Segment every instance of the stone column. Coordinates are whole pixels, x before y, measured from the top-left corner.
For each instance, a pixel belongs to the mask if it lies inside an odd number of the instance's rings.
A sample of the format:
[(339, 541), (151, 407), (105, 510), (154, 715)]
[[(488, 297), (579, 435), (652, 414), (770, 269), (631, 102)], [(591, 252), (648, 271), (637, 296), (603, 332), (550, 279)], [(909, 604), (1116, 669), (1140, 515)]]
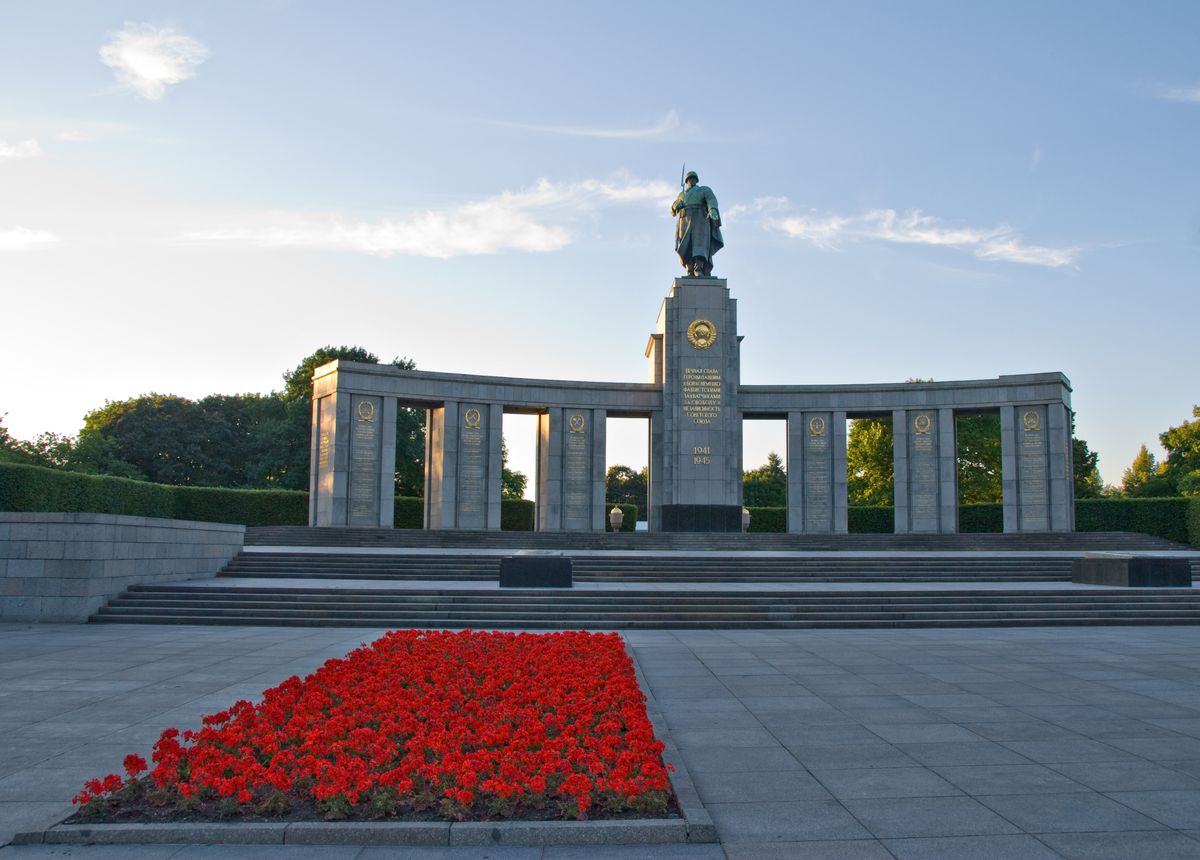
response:
[(710, 278), (676, 278), (659, 316), (659, 333), (663, 334), (663, 475), (661, 519), (663, 531), (740, 531), (742, 498), (741, 441), (741, 417), (737, 410), (739, 355), (735, 300), (730, 298), (726, 280)]
[(439, 408), (431, 409), (427, 437), (427, 465), (426, 520), (429, 529), (498, 529), (500, 525), (501, 451), (502, 409), (499, 405), (448, 401)]
[(841, 412), (841, 431), (839, 435), (834, 411), (807, 411), (788, 413), (788, 531), (800, 533), (830, 533), (846, 531), (845, 417)]
[(310, 501), (310, 523), (322, 526), (393, 527), (396, 401), (392, 398), (337, 391), (313, 401), (314, 439), (311, 450), (310, 489), (316, 496), (315, 503)]
[(945, 468), (945, 450), (939, 440), (944, 434), (953, 437), (953, 431), (938, 426), (946, 420), (939, 409), (910, 409), (893, 411), (895, 522), (895, 533), (941, 533), (955, 529), (945, 529), (943, 501), (946, 486), (940, 474)]
[(1001, 408), (1002, 473), (1004, 524), (1005, 532), (1046, 531), (1071, 531), (1074, 526), (1073, 487), (1069, 414), (1063, 403), (1005, 406)]
[(538, 439), (538, 529), (580, 531), (604, 529), (604, 464), (605, 412), (601, 410), (552, 407), (539, 416)]
[(648, 531), (662, 531), (663, 488), (665, 483), (665, 459), (663, 431), (664, 420), (662, 412), (653, 412), (648, 420), (649, 450), (647, 501), (649, 510), (645, 513)]
[(1070, 411), (1064, 403), (1049, 403), (1047, 407), (1047, 421), (1050, 485), (1050, 530), (1055, 531), (1073, 531), (1075, 527), (1073, 461)]
[(337, 431), (348, 426), (350, 411), (350, 394), (336, 392), (313, 399), (313, 441), (311, 447), (310, 472), (310, 526), (344, 526), (347, 522), (347, 498), (349, 451), (349, 433)]
[(910, 532), (910, 524), (908, 494), (908, 414), (906, 410), (898, 409), (892, 412), (893, 444), (893, 471), (894, 531), (897, 535)]
[(539, 531), (560, 530), (562, 526), (563, 492), (562, 479), (562, 464), (563, 408), (551, 407), (538, 416), (537, 455), (537, 499), (536, 526)]
[(848, 439), (847, 416), (843, 409), (832, 412), (833, 428), (832, 433), (833, 447), (833, 532), (841, 534), (848, 533), (848, 482), (847, 451)]
[(944, 534), (958, 533), (958, 509), (957, 428), (954, 409), (943, 407), (938, 410), (938, 464), (939, 486), (939, 531)]
[(427, 413), (426, 458), (425, 526), (428, 530), (451, 529), (456, 527), (457, 487), (457, 459), (460, 404), (453, 401), (446, 401), (439, 407), (430, 408)]
[(604, 531), (607, 521), (606, 490), (605, 480), (606, 476), (607, 415), (605, 410), (596, 409), (592, 411), (591, 468), (591, 531)]

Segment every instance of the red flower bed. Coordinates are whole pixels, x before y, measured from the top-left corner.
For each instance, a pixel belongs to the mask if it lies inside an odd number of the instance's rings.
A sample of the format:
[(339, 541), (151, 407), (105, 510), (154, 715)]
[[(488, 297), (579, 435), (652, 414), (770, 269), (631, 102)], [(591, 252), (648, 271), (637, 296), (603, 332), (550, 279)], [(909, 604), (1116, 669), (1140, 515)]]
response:
[(155, 745), (152, 770), (136, 755), (125, 757), (126, 779), (114, 774), (88, 783), (74, 801), (95, 817), (213, 817), (284, 816), (312, 808), (329, 818), (410, 816), (484, 819), (514, 817), (583, 818), (626, 813), (664, 814), (668, 806), (669, 780), (630, 661), (619, 635), (572, 632), (543, 634), (395, 631), (339, 660), (330, 660), (304, 681), (294, 676), (266, 692), (258, 705), (239, 700), (229, 710), (205, 717), (200, 731), (165, 730)]

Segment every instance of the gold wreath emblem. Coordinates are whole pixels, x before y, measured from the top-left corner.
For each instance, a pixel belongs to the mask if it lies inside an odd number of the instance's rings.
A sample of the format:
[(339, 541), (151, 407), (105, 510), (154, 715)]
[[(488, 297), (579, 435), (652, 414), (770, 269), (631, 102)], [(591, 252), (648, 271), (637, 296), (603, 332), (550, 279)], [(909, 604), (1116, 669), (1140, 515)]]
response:
[(568, 426), (571, 433), (583, 433), (585, 426), (585, 419), (583, 415), (579, 413), (575, 413), (570, 416), (568, 420)]
[(821, 436), (825, 434), (826, 428), (826, 423), (823, 417), (819, 416), (814, 416), (810, 418), (808, 425), (811, 435), (816, 436)]
[(481, 418), (481, 414), (479, 409), (473, 407), (466, 410), (464, 414), (464, 423), (467, 428), (477, 428), (480, 426)]
[(687, 340), (696, 348), (702, 350), (709, 349), (715, 342), (717, 338), (717, 329), (710, 320), (699, 319), (692, 322), (687, 328)]
[(1040, 425), (1040, 417), (1039, 413), (1033, 410), (1027, 410), (1022, 417), (1022, 422), (1023, 426), (1026, 431), (1033, 431), (1039, 429)]
[(914, 420), (913, 425), (916, 434), (929, 434), (931, 427), (931, 419), (929, 415), (923, 413), (917, 415)]
[(358, 403), (356, 411), (359, 420), (365, 422), (373, 422), (375, 417), (375, 407), (373, 401), (365, 400)]

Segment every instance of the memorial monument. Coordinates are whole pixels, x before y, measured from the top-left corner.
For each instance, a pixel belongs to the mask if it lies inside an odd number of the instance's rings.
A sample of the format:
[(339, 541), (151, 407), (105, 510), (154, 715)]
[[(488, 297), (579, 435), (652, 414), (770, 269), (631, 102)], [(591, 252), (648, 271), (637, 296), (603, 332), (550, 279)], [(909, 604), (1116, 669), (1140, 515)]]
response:
[(893, 419), (894, 532), (942, 534), (958, 532), (956, 414), (994, 412), (1000, 415), (1004, 532), (1072, 531), (1074, 523), (1069, 380), (1060, 372), (1003, 376), (988, 380), (867, 385), (742, 385), (736, 304), (724, 279), (712, 277), (713, 257), (724, 246), (716, 195), (690, 171), (670, 209), (677, 217), (675, 250), (687, 276), (672, 281), (647, 346), (647, 383), (599, 383), (435, 373), (337, 360), (314, 371), (309, 525), (392, 527), (395, 413), (399, 406), (427, 409), (425, 527), (431, 529), (500, 529), (502, 418), (506, 411), (538, 414), (536, 529), (601, 532), (605, 525), (606, 417), (643, 417), (649, 419), (649, 528), (663, 531), (734, 532), (742, 530), (742, 421), (758, 417), (787, 421), (787, 530), (796, 533), (846, 533), (848, 524), (846, 447), (848, 419), (886, 415)]

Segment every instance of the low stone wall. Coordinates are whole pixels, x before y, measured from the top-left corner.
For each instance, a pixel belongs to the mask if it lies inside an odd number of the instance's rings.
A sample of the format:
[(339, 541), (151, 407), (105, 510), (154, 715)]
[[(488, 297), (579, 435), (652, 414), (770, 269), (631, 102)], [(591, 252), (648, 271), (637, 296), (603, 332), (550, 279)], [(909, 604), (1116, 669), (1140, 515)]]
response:
[(85, 622), (91, 614), (131, 585), (151, 582), (211, 577), (242, 548), (246, 527), (239, 525), (88, 513), (0, 513), (0, 621)]

